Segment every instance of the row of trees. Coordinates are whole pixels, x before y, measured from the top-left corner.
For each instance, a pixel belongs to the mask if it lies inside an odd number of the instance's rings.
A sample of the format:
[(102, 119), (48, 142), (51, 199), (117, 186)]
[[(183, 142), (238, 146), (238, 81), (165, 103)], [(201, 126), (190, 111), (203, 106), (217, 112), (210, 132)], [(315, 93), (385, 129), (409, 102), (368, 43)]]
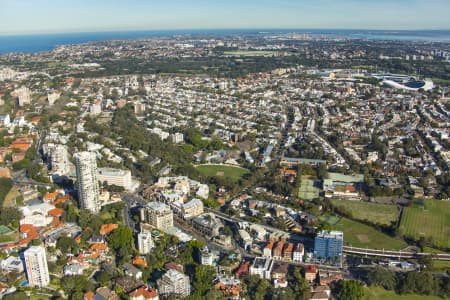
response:
[(435, 277), (430, 271), (401, 273), (396, 273), (380, 266), (378, 266), (368, 273), (368, 282), (370, 285), (383, 287), (387, 290), (392, 290), (400, 294), (408, 294), (431, 295), (439, 296), (445, 298), (450, 297), (450, 280), (447, 276), (439, 277)]

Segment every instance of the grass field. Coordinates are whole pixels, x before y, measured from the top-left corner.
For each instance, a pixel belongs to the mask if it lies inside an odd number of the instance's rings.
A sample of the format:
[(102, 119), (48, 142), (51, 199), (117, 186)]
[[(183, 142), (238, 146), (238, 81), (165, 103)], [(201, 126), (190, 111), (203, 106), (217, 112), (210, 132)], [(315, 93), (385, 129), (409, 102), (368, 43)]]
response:
[(322, 215), (324, 216), (320, 216), (319, 219), (320, 221), (328, 224), (329, 225), (333, 226), (337, 224), (340, 220), (340, 218), (336, 216), (328, 216)]
[(11, 207), (16, 206), (16, 201), (15, 201), (18, 196), (20, 196), (19, 188), (17, 186), (13, 186), (12, 188), (6, 196), (3, 205), (5, 207)]
[(0, 235), (0, 243), (13, 242), (19, 240), (19, 233), (15, 231), (7, 234), (4, 234)]
[(335, 226), (331, 226), (336, 230), (344, 231), (344, 240), (346, 245), (350, 245), (356, 247), (360, 247), (364, 248), (366, 247), (374, 249), (397, 249), (397, 250), (405, 248), (407, 246), (406, 242), (391, 237), (367, 225), (346, 218), (342, 218)]
[(237, 51), (228, 51), (224, 52), (224, 55), (227, 56), (250, 57), (261, 56), (267, 57), (270, 57), (276, 54), (278, 52), (274, 51), (256, 51), (258, 50), (251, 51), (239, 50)]
[(30, 296), (30, 300), (49, 300), (50, 298), (50, 296), (42, 294), (35, 294), (37, 295), (32, 295)]
[(431, 200), (426, 200), (421, 204), (416, 204), (412, 207), (408, 207), (404, 209), (400, 225), (400, 233), (406, 237), (417, 240), (421, 237), (432, 239), (434, 245), (441, 247), (450, 248), (450, 202)]
[(370, 222), (375, 224), (377, 223), (385, 225), (390, 225), (392, 221), (397, 222), (399, 215), (399, 211), (398, 207), (394, 205), (384, 204), (371, 203), (358, 201), (338, 200), (333, 200), (332, 203), (335, 206), (340, 207), (344, 207), (344, 209), (352, 215), (354, 219), (361, 220), (366, 220)]
[(203, 175), (208, 176), (227, 177), (235, 181), (239, 180), (241, 178), (246, 174), (250, 172), (246, 169), (238, 167), (223, 165), (201, 165), (196, 167), (199, 172)]
[(428, 253), (440, 254), (444, 254), (447, 253), (447, 252), (440, 250), (429, 247), (424, 246), (426, 247), (423, 248), (423, 252)]
[(442, 261), (434, 260), (433, 263), (433, 270), (437, 272), (450, 272), (450, 261)]
[(11, 233), (12, 231), (9, 227), (2, 225), (0, 225), (0, 235), (3, 235)]
[(365, 289), (365, 295), (363, 299), (366, 300), (442, 300), (442, 298), (435, 296), (426, 296), (413, 294), (401, 295), (396, 294), (394, 291), (388, 291), (380, 287), (370, 287)]
[(299, 189), (298, 196), (301, 199), (307, 200), (311, 200), (315, 198), (318, 198), (319, 196), (320, 189), (315, 186), (315, 181), (312, 179), (305, 179), (301, 178), (301, 184)]

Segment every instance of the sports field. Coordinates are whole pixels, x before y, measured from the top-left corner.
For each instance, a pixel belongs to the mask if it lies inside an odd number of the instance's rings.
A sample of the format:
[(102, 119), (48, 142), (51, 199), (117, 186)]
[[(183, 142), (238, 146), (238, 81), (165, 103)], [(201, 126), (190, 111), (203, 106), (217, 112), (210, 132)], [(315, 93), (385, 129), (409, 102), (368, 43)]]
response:
[(367, 287), (369, 288), (365, 288), (365, 295), (363, 299), (366, 300), (437, 300), (441, 299), (442, 300), (442, 298), (435, 296), (429, 296), (412, 294), (400, 295), (397, 294), (393, 291), (388, 291), (380, 287)]
[(399, 250), (404, 248), (408, 245), (402, 240), (399, 240), (391, 237), (369, 226), (362, 223), (345, 218), (342, 218), (335, 226), (331, 226), (336, 230), (343, 231), (344, 233), (344, 241), (346, 245), (357, 247), (377, 249), (388, 249)]
[(389, 225), (393, 222), (397, 222), (399, 215), (399, 210), (397, 206), (393, 205), (372, 203), (359, 201), (339, 200), (332, 200), (332, 204), (337, 207), (342, 207), (353, 216), (351, 217), (358, 220), (366, 220), (374, 224), (378, 224)]
[(311, 200), (315, 198), (318, 198), (319, 196), (320, 189), (315, 186), (315, 181), (312, 179), (303, 179), (302, 177), (298, 194), (298, 198), (306, 200)]
[(328, 216), (322, 215), (324, 216), (320, 216), (319, 219), (320, 221), (332, 226), (336, 225), (340, 220), (340, 218), (336, 216)]
[(226, 177), (231, 179), (234, 181), (236, 181), (243, 177), (244, 175), (249, 173), (250, 172), (246, 169), (239, 167), (230, 166), (226, 165), (200, 165), (196, 167), (199, 172), (204, 175), (207, 176)]
[(406, 237), (417, 240), (421, 237), (432, 239), (434, 245), (439, 247), (450, 248), (450, 202), (434, 200), (425, 200), (421, 203), (417, 203), (410, 207), (404, 208), (400, 225), (400, 233)]

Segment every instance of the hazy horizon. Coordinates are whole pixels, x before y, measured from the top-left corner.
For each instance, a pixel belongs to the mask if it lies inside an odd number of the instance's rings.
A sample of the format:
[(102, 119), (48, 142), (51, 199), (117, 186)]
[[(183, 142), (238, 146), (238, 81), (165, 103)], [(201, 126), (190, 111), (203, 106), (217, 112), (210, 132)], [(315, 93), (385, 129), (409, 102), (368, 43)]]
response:
[(126, 2), (116, 0), (74, 1), (40, 0), (0, 0), (0, 35), (18, 35), (98, 32), (137, 31), (210, 30), (247, 30), (270, 29), (277, 30), (288, 29), (306, 30), (310, 29), (367, 30), (450, 30), (450, 20), (446, 14), (450, 9), (450, 2), (445, 0), (380, 0), (376, 1), (360, 0), (277, 0), (248, 0), (244, 1), (232, 0), (227, 1), (197, 0), (187, 2), (182, 0), (148, 1), (130, 0)]
[(111, 33), (120, 33), (139, 32), (146, 33), (144, 32), (166, 33), (186, 32), (186, 34), (195, 33), (201, 34), (201, 32), (210, 33), (224, 31), (224, 32), (229, 31), (258, 32), (262, 32), (266, 31), (271, 32), (300, 32), (317, 31), (315, 32), (324, 31), (348, 31), (387, 32), (391, 33), (400, 32), (443, 32), (450, 31), (450, 28), (434, 29), (425, 29), (421, 28), (409, 29), (403, 29), (387, 28), (381, 29), (359, 28), (182, 28), (176, 29), (134, 29), (112, 30), (65, 31), (43, 32), (35, 32), (13, 33), (0, 33), (0, 36), (6, 37), (11, 36), (28, 36), (51, 35), (62, 35), (91, 34), (102, 33), (106, 34)]

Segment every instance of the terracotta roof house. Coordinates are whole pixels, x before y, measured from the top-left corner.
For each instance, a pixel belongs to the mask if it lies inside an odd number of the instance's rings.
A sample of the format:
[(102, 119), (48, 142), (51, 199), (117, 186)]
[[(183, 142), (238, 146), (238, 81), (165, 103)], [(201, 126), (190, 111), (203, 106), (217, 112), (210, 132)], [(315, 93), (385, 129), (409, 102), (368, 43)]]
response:
[(156, 290), (151, 287), (147, 285), (145, 285), (129, 293), (130, 300), (159, 300), (159, 296)]

